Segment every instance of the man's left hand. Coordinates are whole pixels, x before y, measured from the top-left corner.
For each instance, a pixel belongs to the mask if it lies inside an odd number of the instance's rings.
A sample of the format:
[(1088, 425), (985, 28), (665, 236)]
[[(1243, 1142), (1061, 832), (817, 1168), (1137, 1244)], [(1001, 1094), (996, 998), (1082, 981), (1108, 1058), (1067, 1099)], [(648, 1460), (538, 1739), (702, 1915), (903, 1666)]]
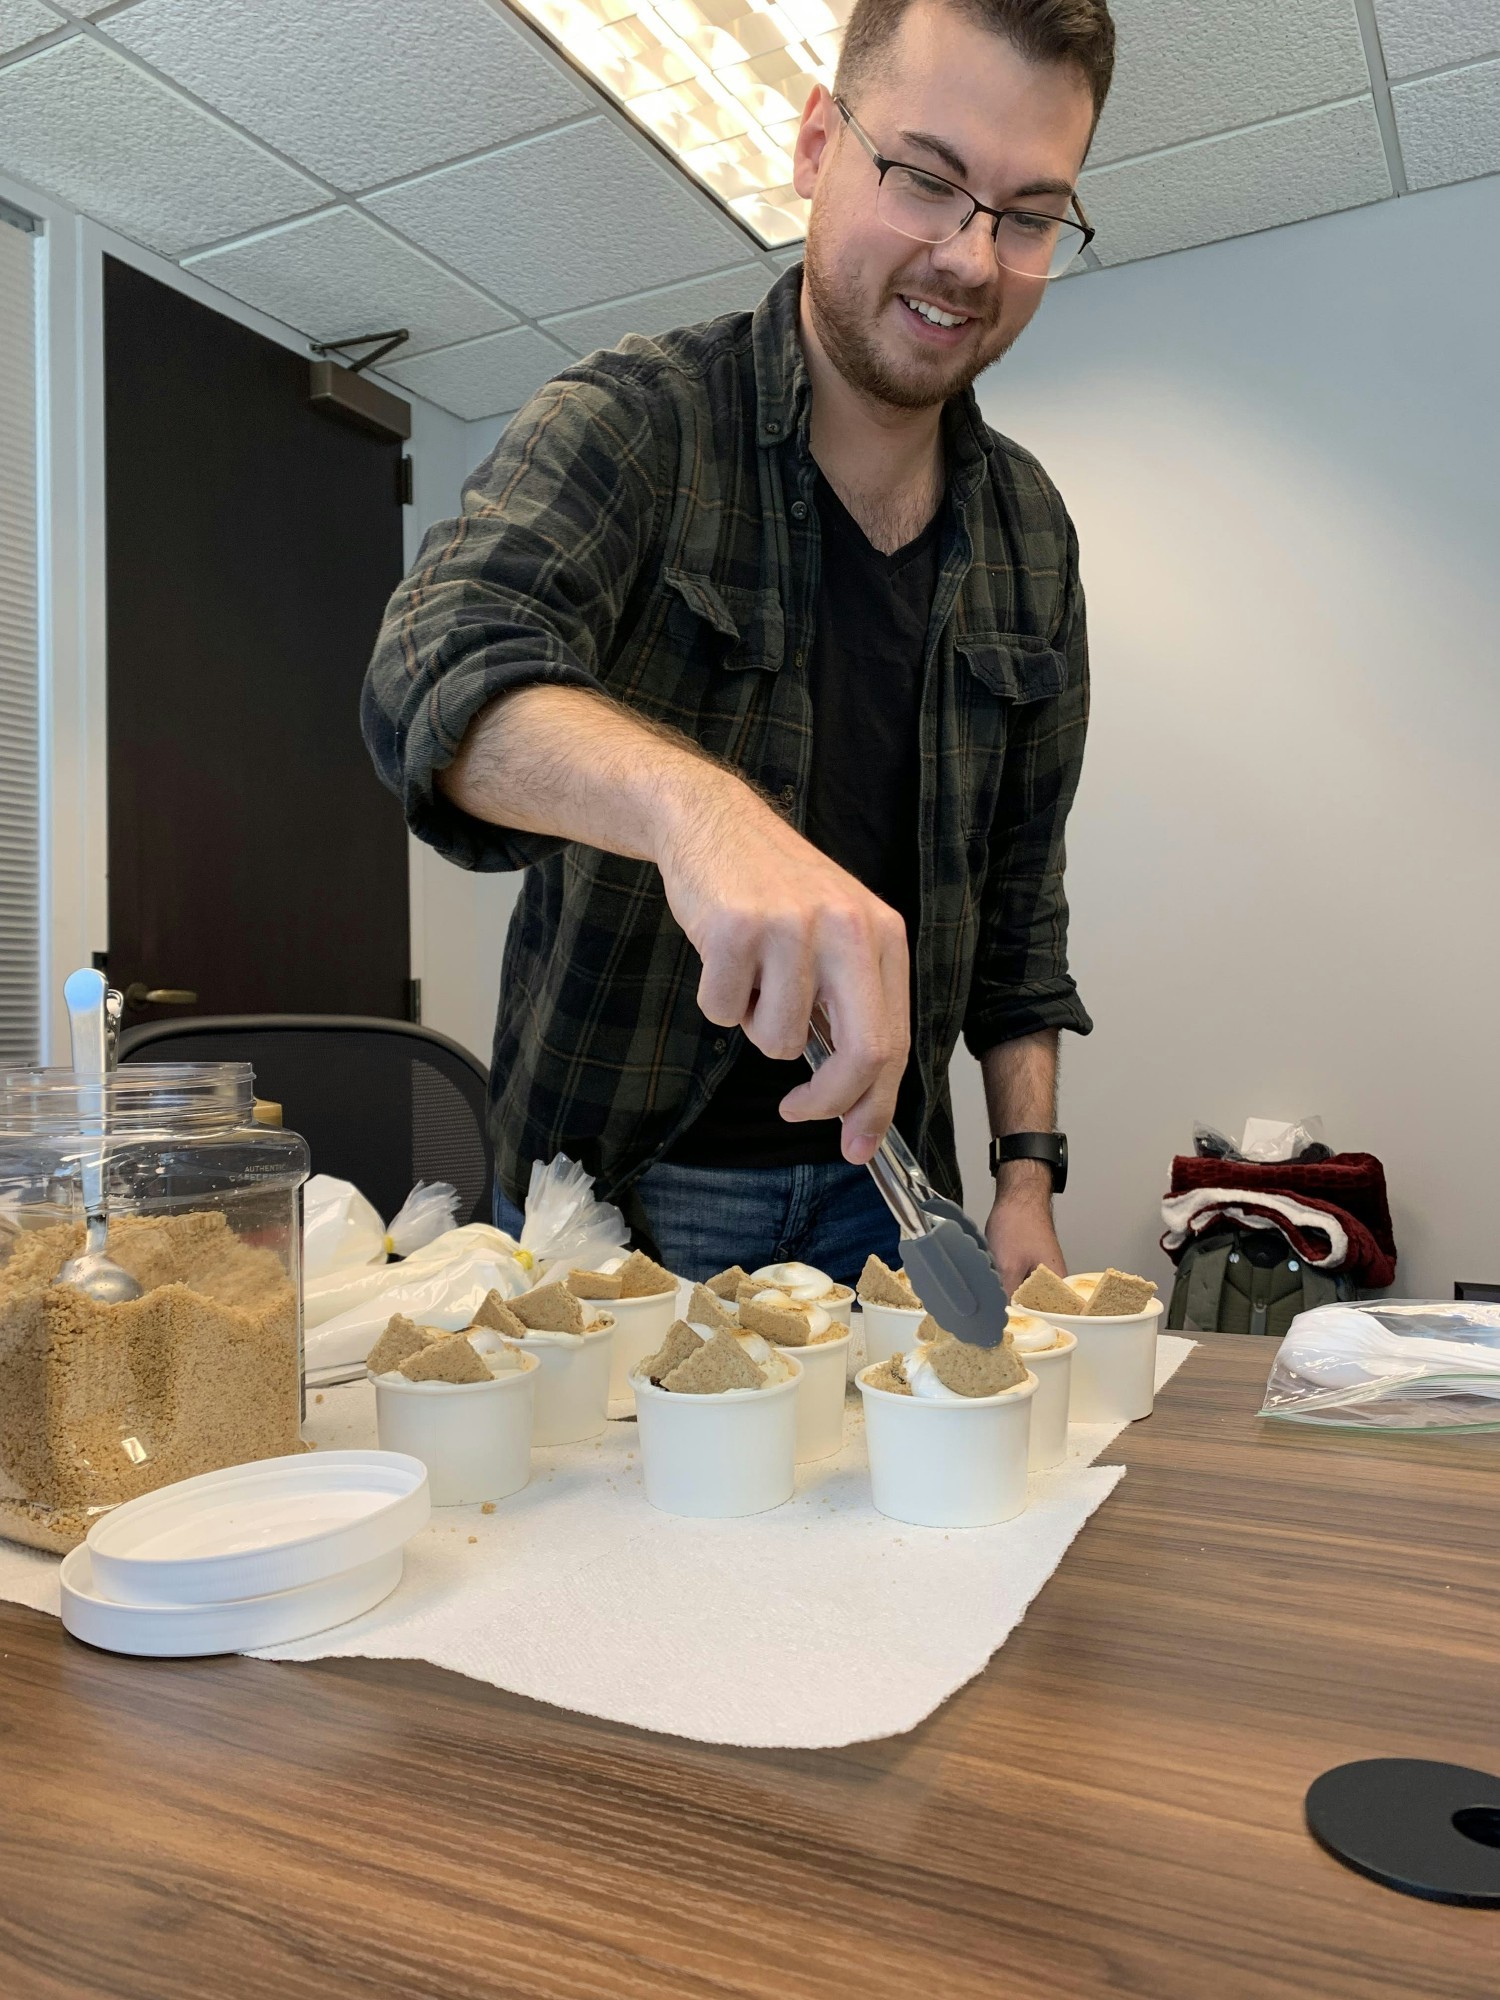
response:
[(1045, 1263), (1060, 1276), (1066, 1276), (1067, 1267), (1054, 1227), (1051, 1205), (1051, 1174), (1044, 1162), (1012, 1162), (998, 1186), (996, 1197), (986, 1224), (985, 1236), (1008, 1293), (1012, 1294), (1037, 1265)]

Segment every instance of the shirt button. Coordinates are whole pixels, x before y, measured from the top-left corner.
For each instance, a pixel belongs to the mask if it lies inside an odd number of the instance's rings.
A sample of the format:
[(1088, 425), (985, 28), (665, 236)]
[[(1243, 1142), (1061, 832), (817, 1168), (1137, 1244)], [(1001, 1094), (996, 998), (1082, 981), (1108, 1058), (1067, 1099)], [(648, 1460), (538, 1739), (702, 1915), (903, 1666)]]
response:
[(801, 669), (805, 666), (806, 654), (804, 649), (798, 648), (794, 655), (794, 664), (797, 669)]
[(714, 1052), (721, 1054), (726, 1051), (728, 1045), (726, 1038), (720, 1037), (715, 1039), (713, 1046)]
[(805, 502), (799, 500), (793, 503), (791, 510), (792, 517), (799, 522), (805, 520), (808, 510)]
[(782, 788), (779, 796), (782, 804), (789, 807), (795, 803), (796, 797), (796, 791), (794, 785), (787, 785)]
[(781, 427), (780, 422), (771, 418), (766, 423), (765, 427), (768, 434), (773, 435), (779, 434)]

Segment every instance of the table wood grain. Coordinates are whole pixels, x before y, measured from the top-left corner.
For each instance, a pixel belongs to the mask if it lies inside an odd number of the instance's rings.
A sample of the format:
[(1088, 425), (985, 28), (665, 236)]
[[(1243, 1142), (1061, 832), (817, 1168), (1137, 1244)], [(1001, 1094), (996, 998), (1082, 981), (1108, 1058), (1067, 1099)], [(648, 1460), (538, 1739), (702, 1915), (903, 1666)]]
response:
[(1500, 1437), (1403, 1440), (1270, 1426), (1255, 1417), (1270, 1346), (1214, 1336), (1115, 1448), (1130, 1470), (988, 1670), (909, 1735), (836, 1752), (746, 1753), (648, 1735), (525, 1701), (416, 1662), (132, 1662), (91, 1652), (42, 1615), (0, 1605), (0, 1992), (6, 2000), (693, 2000), (970, 2000), (1093, 2000), (1493, 2000), (1500, 1991), (1500, 1915), (1402, 1898), (1340, 1867), (1304, 1831), (1301, 1800), (1318, 1772), (1354, 1756), (1415, 1754), (1500, 1769), (1500, 1615), (1496, 1586)]

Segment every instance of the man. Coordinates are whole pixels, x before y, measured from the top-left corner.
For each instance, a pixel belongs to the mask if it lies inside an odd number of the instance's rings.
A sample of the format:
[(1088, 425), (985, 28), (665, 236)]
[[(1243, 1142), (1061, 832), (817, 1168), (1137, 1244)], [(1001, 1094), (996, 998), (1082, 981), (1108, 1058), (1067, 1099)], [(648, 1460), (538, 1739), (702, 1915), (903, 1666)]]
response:
[[(797, 1257), (847, 1283), (871, 1249), (892, 1258), (896, 1232), (864, 1167), (893, 1118), (942, 1192), (959, 1195), (946, 1070), (960, 1031), (981, 1059), (993, 1132), (1024, 1136), (1000, 1163), (987, 1236), (1009, 1284), (1040, 1260), (1065, 1270), (1052, 1221), (1057, 1033), (1090, 1028), (1067, 968), (1062, 832), (1078, 778), (1087, 713), (1087, 655), (1075, 540), (1061, 502), (1035, 460), (983, 426), (969, 384), (1010, 346), (1089, 233), (1073, 191), (1111, 75), (1114, 33), (1104, 0), (857, 0), (832, 93), (812, 94), (794, 153), (796, 186), (812, 203), (805, 257), (756, 310), (591, 356), (540, 391), (467, 487), (462, 518), (434, 528), (389, 610), (365, 690), (365, 737), (417, 834), (466, 867), (527, 869), (503, 970), (491, 1102), (503, 1216), (524, 1194), (530, 1161), (564, 1150), (583, 1161), (656, 1252), (682, 1276)], [(815, 1008), (825, 1014), (835, 1056), (814, 1076), (800, 1060)]]

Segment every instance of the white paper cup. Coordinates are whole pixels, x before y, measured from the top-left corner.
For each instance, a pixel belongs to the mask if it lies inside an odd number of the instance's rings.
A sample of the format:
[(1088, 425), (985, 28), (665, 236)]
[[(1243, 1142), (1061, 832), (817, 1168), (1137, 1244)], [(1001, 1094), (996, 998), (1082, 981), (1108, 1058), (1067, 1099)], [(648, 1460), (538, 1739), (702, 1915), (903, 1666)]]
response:
[(677, 1314), (677, 1291), (672, 1291), (638, 1298), (611, 1300), (604, 1309), (615, 1318), (608, 1392), (608, 1416), (627, 1417), (634, 1413), (635, 1403), (630, 1375), (639, 1362), (659, 1350)]
[(1070, 1415), (1072, 1423), (1126, 1423), (1151, 1415), (1153, 1408), (1158, 1323), (1165, 1310), (1165, 1303), (1157, 1297), (1141, 1313), (1129, 1316), (1076, 1316), (1027, 1309), (1053, 1326), (1076, 1335), (1078, 1345), (1073, 1360)]
[(993, 1525), (1017, 1516), (1026, 1506), (1031, 1406), (1040, 1384), (1029, 1370), (1024, 1382), (992, 1397), (936, 1401), (895, 1393), (870, 1385), (868, 1367), (856, 1379), (863, 1397), (873, 1500), (878, 1511), (895, 1520), (941, 1528)]
[(656, 1386), (638, 1372), (633, 1380), (645, 1492), (648, 1502), (665, 1513), (720, 1519), (771, 1510), (793, 1496), (800, 1366), (791, 1355), (792, 1379), (765, 1388), (713, 1396), (671, 1393)]
[(848, 1328), (852, 1327), (852, 1309), (854, 1301), (854, 1293), (852, 1287), (838, 1286), (829, 1296), (815, 1302), (827, 1313), (834, 1322)]
[(1031, 1406), (1029, 1465), (1032, 1470), (1046, 1469), (1062, 1462), (1066, 1456), (1073, 1358), (1077, 1343), (1076, 1336), (1057, 1328), (1059, 1344), (1048, 1350), (1022, 1352), (1021, 1357), (1029, 1371), (1037, 1376), (1038, 1390)]
[(609, 1321), (602, 1329), (575, 1336), (550, 1336), (544, 1333), (529, 1334), (523, 1343), (507, 1343), (536, 1358), (539, 1365), (532, 1443), (537, 1446), (559, 1445), (599, 1436), (606, 1427), (615, 1322), (611, 1313), (597, 1307), (594, 1314)]
[(426, 1466), (432, 1505), (449, 1506), (500, 1500), (526, 1486), (529, 1478), (534, 1406), (539, 1369), (534, 1356), (521, 1355), (521, 1369), (507, 1371), (486, 1382), (460, 1384), (393, 1382), (374, 1376), (380, 1449), (409, 1454)]
[(846, 1331), (841, 1337), (781, 1351), (790, 1354), (802, 1367), (802, 1379), (798, 1390), (796, 1420), (796, 1459), (799, 1464), (832, 1456), (842, 1447), (845, 1399), (847, 1387), (846, 1358), (853, 1337)]
[(890, 1359), (897, 1354), (909, 1352), (917, 1344), (917, 1331), (926, 1316), (925, 1308), (919, 1306), (908, 1308), (862, 1302), (860, 1309), (863, 1328), (866, 1364), (876, 1365)]

